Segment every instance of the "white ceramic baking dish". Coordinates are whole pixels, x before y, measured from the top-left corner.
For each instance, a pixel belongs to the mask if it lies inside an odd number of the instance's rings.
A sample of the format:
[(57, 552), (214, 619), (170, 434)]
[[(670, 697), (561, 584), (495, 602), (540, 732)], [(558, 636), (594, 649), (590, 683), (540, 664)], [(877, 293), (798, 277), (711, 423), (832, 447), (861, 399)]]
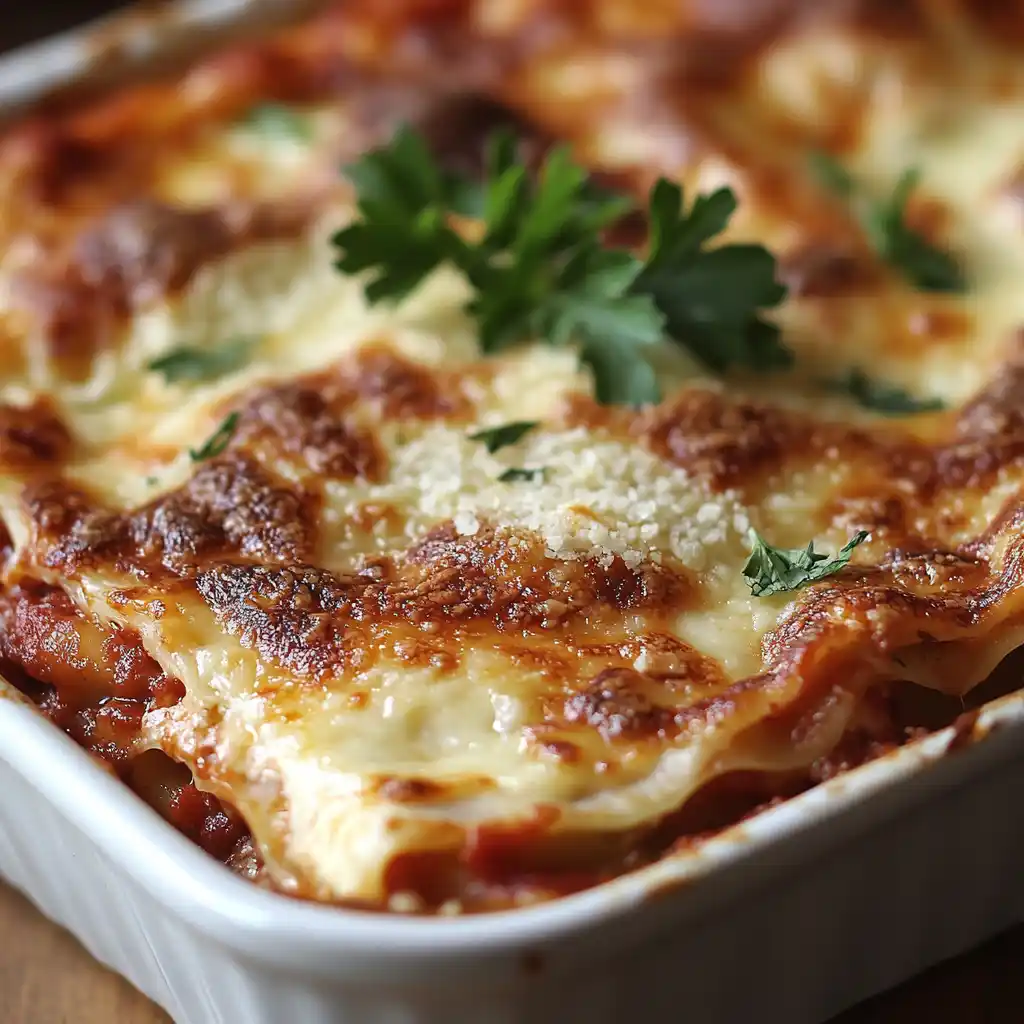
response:
[[(258, 889), (236, 878), (174, 831), (0, 681), (0, 873), (82, 941), (89, 950), (164, 1007), (178, 1024), (521, 1024), (645, 1022), (813, 1024), (1024, 919), (1024, 696), (1009, 696), (986, 706), (977, 717), (927, 737), (728, 830), (690, 854), (674, 857), (596, 889), (534, 908), (462, 919), (416, 919), (303, 904)], [(11, 107), (88, 68), (97, 51), (88, 34), (76, 34), (0, 61), (0, 106)], [(295, 5), (198, 0), (181, 5), (171, 32), (164, 14), (158, 44), (145, 18), (103, 35), (107, 43), (125, 30), (130, 44), (114, 48), (130, 61), (199, 32)]]

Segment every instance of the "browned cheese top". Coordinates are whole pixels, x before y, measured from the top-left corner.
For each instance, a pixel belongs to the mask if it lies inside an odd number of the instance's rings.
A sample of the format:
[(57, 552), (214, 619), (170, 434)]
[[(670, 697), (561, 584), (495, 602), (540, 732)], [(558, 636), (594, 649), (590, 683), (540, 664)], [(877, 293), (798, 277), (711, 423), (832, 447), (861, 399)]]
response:
[[(2, 655), (44, 683), (77, 658), (90, 671), (75, 617), (140, 642), (130, 657), (106, 640), (94, 658), (119, 678), (180, 679), (185, 697), (154, 704), (141, 723), (145, 745), (165, 750), (246, 818), (274, 886), (305, 896), (403, 907), (480, 905), (512, 878), (521, 903), (623, 870), (649, 856), (693, 798), (727, 803), (737, 780), (770, 798), (849, 764), (851, 743), (898, 743), (882, 710), (889, 687), (909, 682), (958, 697), (974, 687), (1024, 633), (1024, 340), (1024, 17), (1003, 3), (939, 0), (894, 4), (797, 0), (587, 0), (353, 0), (297, 25), (202, 58), (177, 75), (84, 102), (67, 96), (18, 119), (0, 137), (0, 515), (6, 528)], [(642, 197), (660, 175), (682, 182), (687, 197), (729, 184), (740, 201), (723, 241), (759, 242), (774, 251), (789, 297), (772, 314), (796, 360), (784, 373), (712, 375), (672, 342), (654, 356), (665, 399), (646, 409), (600, 406), (574, 350), (532, 341), (492, 357), (481, 354), (464, 279), (443, 267), (402, 303), (367, 305), (360, 282), (335, 270), (329, 236), (354, 215), (341, 167), (404, 124), (417, 128), (447, 169), (479, 176), (489, 132), (511, 125), (531, 167), (559, 140), (606, 186)], [(906, 211), (907, 225), (960, 260), (969, 286), (962, 295), (921, 291), (878, 256), (859, 218), (813, 174), (811, 153), (828, 151), (870, 195), (885, 196), (909, 167), (922, 175)], [(757, 598), (742, 574), (755, 530), (774, 546), (834, 552), (859, 530), (870, 534), (844, 569), (806, 588)], [(223, 355), (217, 374), (175, 377), (150, 365), (184, 348)], [(914, 396), (927, 411), (879, 409), (850, 380)], [(493, 454), (472, 434), (521, 419), (538, 426)], [(643, 250), (642, 219), (622, 233)], [(528, 479), (502, 479), (509, 468), (541, 470)]]

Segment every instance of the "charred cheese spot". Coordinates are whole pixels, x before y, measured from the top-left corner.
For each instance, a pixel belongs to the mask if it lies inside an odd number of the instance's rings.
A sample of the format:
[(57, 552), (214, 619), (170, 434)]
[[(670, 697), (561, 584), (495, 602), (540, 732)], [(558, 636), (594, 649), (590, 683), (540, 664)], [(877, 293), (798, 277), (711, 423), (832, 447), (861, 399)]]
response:
[(933, 307), (914, 314), (908, 326), (911, 335), (920, 339), (922, 346), (948, 344), (961, 344), (969, 337), (974, 326), (974, 319), (967, 311), (937, 302)]
[(278, 481), (245, 454), (229, 454), (201, 466), (182, 488), (131, 514), (119, 515), (94, 506), (86, 497), (63, 494), (60, 484), (50, 483), (28, 487), (25, 498), (26, 510), (40, 535), (41, 561), (48, 566), (72, 573), (82, 566), (107, 563), (149, 571), (163, 567), (175, 573), (192, 571), (198, 561), (242, 555), (271, 562), (291, 562), (311, 549), (315, 538), (312, 498)]
[(71, 266), (86, 286), (108, 296), (107, 300), (114, 311), (123, 312), (147, 305), (168, 292), (181, 288), (203, 262), (214, 259), (225, 252), (231, 244), (233, 233), (229, 219), (218, 210), (185, 210), (150, 201), (140, 201), (117, 208), (83, 231), (72, 244)]
[(0, 404), (0, 465), (10, 472), (23, 473), (57, 466), (70, 455), (74, 443), (65, 423), (47, 400), (39, 398), (27, 406)]
[(248, 402), (242, 414), (233, 443), (259, 450), (265, 445), (270, 445), (269, 462), (278, 451), (299, 457), (306, 472), (323, 477), (338, 479), (360, 478), (377, 480), (384, 472), (384, 457), (373, 434), (356, 424), (345, 420), (345, 402), (331, 402), (324, 389), (311, 382), (307, 384), (290, 383), (270, 389)]
[(634, 670), (626, 668), (605, 669), (589, 683), (584, 690), (567, 699), (564, 710), (565, 720), (570, 723), (583, 723), (598, 730), (608, 740), (624, 735), (659, 734), (671, 723), (671, 713), (666, 709), (655, 705), (643, 687), (643, 677)]
[(967, 440), (994, 442), (1007, 442), (1024, 435), (1024, 353), (1005, 364), (991, 382), (957, 412), (956, 436)]
[[(665, 614), (685, 597), (685, 583), (661, 566), (647, 566), (631, 571), (619, 560), (606, 567), (588, 562), (562, 563), (543, 555), (543, 545), (530, 535), (487, 533), (462, 539), (447, 525), (394, 561), (377, 561), (344, 578), (301, 565), (271, 569), (263, 566), (223, 565), (199, 573), (195, 582), (200, 595), (229, 631), (296, 674), (316, 678), (372, 663), (374, 645), (389, 636), (399, 657), (410, 662), (421, 660), (444, 670), (457, 663), (460, 640), (474, 633), (595, 629), (615, 611), (634, 610)], [(408, 625), (431, 632), (426, 642), (408, 632)]]
[(260, 566), (224, 565), (198, 574), (196, 586), (200, 595), (229, 631), (238, 635), (246, 646), (254, 647), (264, 658), (274, 660), (298, 675), (316, 678), (331, 673), (344, 671), (353, 646), (347, 636), (354, 598), (359, 599), (361, 581), (342, 581), (323, 571), (303, 567), (275, 569)]
[(474, 180), (485, 177), (487, 143), (494, 132), (506, 132), (516, 137), (519, 144), (519, 158), (529, 168), (535, 171), (552, 143), (551, 139), (540, 134), (509, 108), (482, 94), (456, 96), (428, 110), (417, 125), (440, 162), (452, 171)]
[(845, 246), (830, 239), (822, 241), (810, 240), (781, 258), (780, 279), (787, 286), (790, 295), (796, 298), (830, 298), (850, 294), (861, 294), (875, 290), (881, 281), (881, 272), (876, 261), (864, 249), (851, 245)]
[(200, 468), (182, 490), (157, 501), (152, 507), (131, 518), (128, 525), (134, 542), (145, 557), (159, 558), (167, 566), (178, 567), (203, 557), (222, 557), (228, 552), (272, 562), (291, 561), (311, 549), (315, 535), (314, 520), (310, 512), (311, 499), (278, 481), (244, 456), (226, 456)]
[(775, 468), (784, 459), (814, 443), (814, 433), (810, 422), (769, 406), (751, 403), (739, 403), (714, 392), (686, 391), (675, 401), (659, 407), (638, 422), (637, 431), (655, 450), (683, 468), (710, 479), (714, 486), (721, 489), (750, 481), (760, 474)]
[(380, 481), (388, 476), (388, 460), (378, 435), (378, 424), (409, 419), (430, 420), (467, 420), (473, 407), (464, 393), (464, 378), (417, 364), (384, 343), (370, 343), (326, 371), (261, 390), (244, 402), (231, 448), (251, 450), (270, 467), (282, 456), (296, 461), (304, 474), (322, 479)]
[[(1003, 470), (1018, 465), (1024, 453), (1017, 421), (1021, 408), (1016, 364), (1008, 365), (998, 379), (941, 426), (945, 435), (928, 442), (896, 426), (887, 431), (808, 416), (800, 411), (733, 399), (713, 392), (683, 392), (679, 398), (639, 417), (631, 429), (661, 455), (721, 489), (738, 485), (751, 490), (769, 474), (811, 458), (819, 467), (829, 464), (843, 467), (848, 481), (837, 493), (852, 499), (861, 478), (871, 500), (891, 511), (911, 497), (920, 505), (936, 506), (940, 494), (989, 485)], [(887, 499), (884, 492), (891, 487), (894, 493)]]
[(434, 599), (450, 605), (451, 614), (461, 615), (477, 607), (486, 615), (493, 608), (494, 621), (504, 627), (533, 625), (550, 626), (602, 606), (620, 610), (639, 609), (664, 612), (680, 604), (687, 592), (687, 579), (667, 567), (648, 563), (631, 569), (618, 557), (605, 564), (590, 560), (563, 562), (545, 555), (545, 547), (537, 538), (515, 532), (484, 529), (469, 537), (460, 535), (453, 523), (439, 527), (409, 551), (408, 560), (414, 565), (429, 566), (433, 580), (427, 589), (435, 594)]
[[(433, 801), (441, 801), (451, 796), (450, 787), (436, 783), (428, 779), (392, 777), (376, 780), (377, 791), (386, 799), (402, 803), (429, 803)], [(494, 785), (488, 778), (478, 780), (467, 780), (469, 785), (460, 785), (460, 789), (478, 788), (483, 791)]]
[[(764, 641), (765, 659), (792, 672), (801, 664), (813, 659), (858, 657), (865, 663), (864, 633), (869, 631), (876, 670), (898, 677), (920, 646), (946, 643), (999, 629), (1009, 611), (998, 600), (1019, 585), (1022, 569), (1021, 544), (1014, 540), (1002, 556), (1003, 571), (994, 578), (987, 565), (953, 555), (902, 556), (894, 552), (888, 570), (870, 572), (844, 588), (830, 583), (814, 590)], [(961, 693), (983, 680), (1003, 655), (997, 644), (987, 657), (976, 659), (973, 665), (959, 665), (957, 673), (932, 672), (917, 680), (926, 685)], [(888, 655), (896, 655), (895, 665), (885, 660)]]
[(466, 380), (464, 375), (432, 371), (403, 357), (385, 344), (372, 344), (360, 348), (349, 371), (343, 370), (345, 384), (359, 401), (369, 403), (384, 419), (468, 419), (472, 406), (465, 392)]

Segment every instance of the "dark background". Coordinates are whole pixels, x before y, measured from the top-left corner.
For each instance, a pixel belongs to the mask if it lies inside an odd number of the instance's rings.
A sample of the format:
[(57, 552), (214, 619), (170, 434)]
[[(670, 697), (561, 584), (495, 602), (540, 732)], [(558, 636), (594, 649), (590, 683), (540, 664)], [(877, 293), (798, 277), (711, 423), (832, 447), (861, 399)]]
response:
[[(160, 1019), (113, 978), (104, 977), (102, 968), (89, 963), (85, 953), (28, 909), (25, 903), (0, 885), (0, 935), (11, 925), (19, 929), (23, 941), (11, 961), (13, 951), (5, 943), (0, 958), (0, 1024), (71, 1024), (94, 1019), (87, 1009), (68, 1017), (47, 989), (62, 982), (75, 987), (58, 1000), (62, 1007), (74, 1006), (77, 996), (103, 1014), (101, 1004), (117, 1017), (118, 1024), (147, 1024)], [(910, 1024), (919, 1020), (933, 1024), (1024, 1024), (1024, 926), (969, 955), (939, 967), (895, 991), (863, 1005), (835, 1020), (833, 1024)], [(128, 4), (102, 0), (7, 0), (0, 12), (0, 52)], [(7, 1016), (7, 994), (12, 993), (11, 1015)], [(758, 1021), (749, 1024), (782, 1024), (786, 1022)], [(1017, 807), (1007, 813), (1023, 813)]]
[(42, 37), (69, 26), (126, 5), (112, 0), (6, 0), (0, 7), (0, 50), (7, 49), (33, 39)]

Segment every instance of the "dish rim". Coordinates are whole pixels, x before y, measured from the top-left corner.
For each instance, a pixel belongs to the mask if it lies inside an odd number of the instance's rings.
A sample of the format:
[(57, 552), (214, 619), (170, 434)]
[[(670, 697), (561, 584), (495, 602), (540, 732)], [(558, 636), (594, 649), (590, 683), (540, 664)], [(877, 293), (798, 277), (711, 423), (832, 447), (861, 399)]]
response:
[[(713, 881), (731, 868), (737, 869), (716, 894), (721, 900), (773, 875), (760, 871), (769, 852), (783, 853), (771, 867), (799, 867), (783, 850), (794, 841), (807, 856), (842, 839), (841, 833), (822, 836), (857, 811), (877, 828), (898, 806), (922, 804), (929, 790), (967, 784), (971, 777), (1014, 758), (1024, 736), (1024, 693), (1014, 693), (983, 706), (968, 737), (956, 725), (934, 732), (734, 825), (683, 854), (675, 854), (594, 887), (528, 907), (453, 917), (369, 911), (296, 899), (258, 887), (233, 874), (173, 828), (119, 780), (35, 711), (12, 687), (0, 680), (0, 758), (167, 910), (182, 915), (207, 936), (262, 960), (272, 954), (274, 965), (311, 967), (310, 958), (355, 982), (393, 974), (398, 961), (414, 972), (442, 960), (475, 968), (496, 955), (529, 951), (624, 921), (641, 909), (681, 902), (686, 916), (708, 909), (692, 897), (716, 895)], [(344, 952), (344, 966), (333, 958)]]

